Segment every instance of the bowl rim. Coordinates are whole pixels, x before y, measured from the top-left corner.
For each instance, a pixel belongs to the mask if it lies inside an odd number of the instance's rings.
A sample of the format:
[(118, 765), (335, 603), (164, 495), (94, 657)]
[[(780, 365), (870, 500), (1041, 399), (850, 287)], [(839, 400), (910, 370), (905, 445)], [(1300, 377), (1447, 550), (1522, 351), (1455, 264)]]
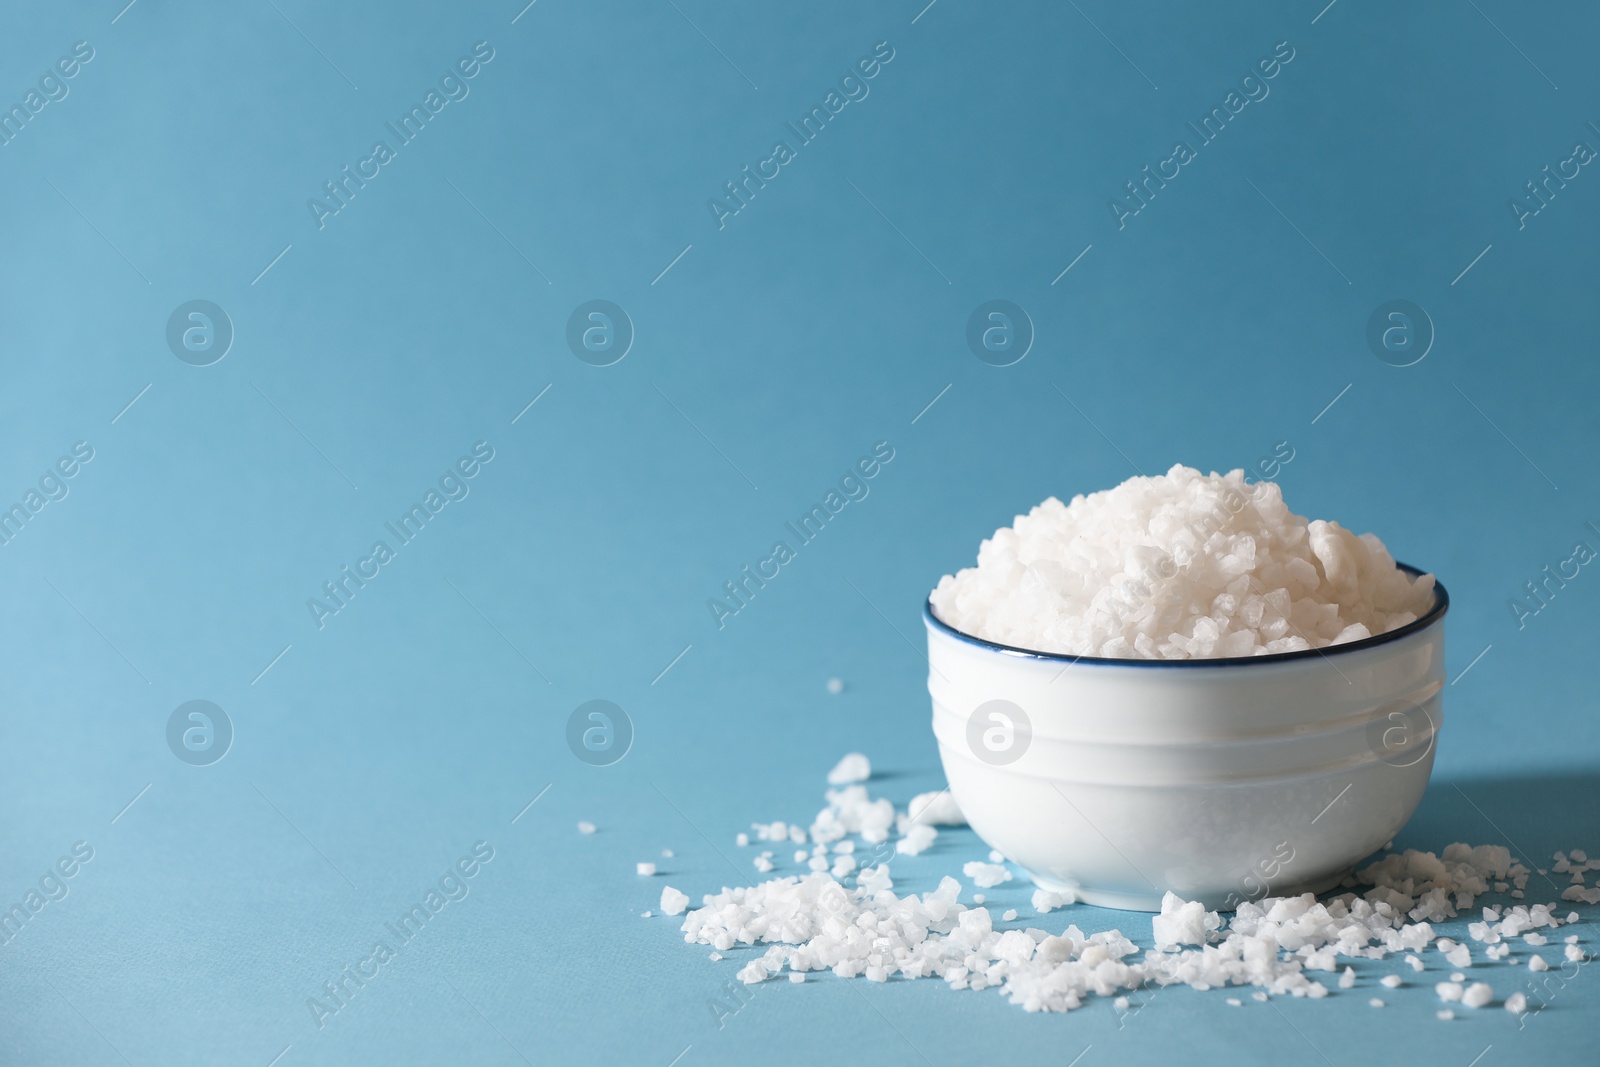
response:
[[(923, 613), (925, 625), (961, 642), (1013, 657), (1053, 662), (1136, 668), (1196, 669), (1258, 666), (1304, 660), (1315, 657), (1328, 658), (1373, 649), (1422, 631), (1442, 621), (1447, 613), (1450, 603), (1448, 591), (1435, 575), (1434, 603), (1430, 610), (1412, 622), (1393, 630), (1363, 639), (1331, 646), (1253, 656), (1170, 659), (1120, 658), (1088, 656), (1038, 651), (994, 642), (959, 630), (942, 621), (934, 612), (930, 593), (924, 604)], [(1407, 563), (1396, 561), (1396, 567), (1415, 578), (1428, 573)]]

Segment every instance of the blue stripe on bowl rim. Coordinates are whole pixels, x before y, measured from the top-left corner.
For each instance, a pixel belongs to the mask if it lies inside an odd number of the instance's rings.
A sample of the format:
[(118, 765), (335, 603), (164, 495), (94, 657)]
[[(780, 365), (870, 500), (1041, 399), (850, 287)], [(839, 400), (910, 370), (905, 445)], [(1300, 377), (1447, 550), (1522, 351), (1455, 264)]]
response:
[[(1435, 578), (1433, 607), (1418, 619), (1397, 629), (1356, 641), (1318, 648), (1253, 656), (1175, 659), (1119, 658), (1086, 656), (1037, 651), (993, 642), (958, 630), (944, 622), (935, 615), (930, 595), (924, 604), (923, 617), (927, 625), (962, 642), (1009, 656), (1052, 662), (1124, 667), (1190, 669), (1267, 665), (1314, 658), (1328, 658), (1372, 649), (1417, 633), (1442, 621), (1449, 608), (1449, 596), (1445, 586)], [(1396, 560), (1396, 567), (1416, 578), (1427, 572)]]

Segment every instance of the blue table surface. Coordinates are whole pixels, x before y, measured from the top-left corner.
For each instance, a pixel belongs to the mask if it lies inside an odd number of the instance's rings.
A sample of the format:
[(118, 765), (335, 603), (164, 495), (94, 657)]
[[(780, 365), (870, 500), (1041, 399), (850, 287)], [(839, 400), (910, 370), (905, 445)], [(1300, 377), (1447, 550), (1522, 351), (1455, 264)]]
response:
[[(1596, 349), (1600, 14), (1577, 4), (1238, 2), (1203, 7), (960, 3), (737, 5), (695, 1), (202, 4), (12, 5), (1, 24), (0, 217), (4, 217), (0, 501), (11, 517), (0, 552), (0, 903), (25, 906), (0, 949), (0, 1061), (19, 1064), (714, 1063), (1162, 1063), (1518, 1063), (1590, 1056), (1600, 991), (1586, 965), (1524, 1021), (1494, 1009), (1439, 1023), (1431, 970), (1372, 1010), (1376, 963), (1349, 993), (1240, 1007), (1183, 987), (1045, 1017), (934, 981), (773, 983), (719, 1014), (741, 953), (716, 964), (653, 910), (664, 883), (698, 896), (755, 875), (733, 836), (755, 820), (810, 820), (834, 760), (858, 748), (880, 769), (871, 788), (902, 803), (944, 781), (930, 730), (919, 612), (928, 589), (1020, 510), (1181, 463), (1224, 470), (1292, 450), (1278, 477), (1294, 510), (1372, 532), (1450, 586), (1447, 715), (1431, 789), (1397, 847), (1500, 842), (1539, 865), (1557, 848), (1600, 850), (1594, 653), (1600, 578), (1574, 563), (1576, 542), (1600, 549)], [(818, 537), (721, 625), (709, 604), (880, 441), (894, 456)], [(321, 1025), (306, 1004), (477, 847), (441, 911)], [(568, 747), (568, 718), (595, 698), (623, 708), (633, 735), (624, 759), (596, 767)], [(964, 830), (893, 866), (901, 889), (926, 889), (987, 849)], [(1009, 300), (1025, 357), (968, 346), (968, 318), (987, 300)], [(1073, 906), (1043, 924), (1123, 929), (1148, 944), (1148, 917)], [(222, 710), (185, 748), (174, 710), (197, 699)], [(1021, 878), (989, 894), (1034, 923)], [(324, 592), (345, 566), (369, 575), (346, 599)], [(419, 503), (429, 519), (409, 540), (389, 531)], [(1478, 966), (1504, 997), (1526, 972)]]

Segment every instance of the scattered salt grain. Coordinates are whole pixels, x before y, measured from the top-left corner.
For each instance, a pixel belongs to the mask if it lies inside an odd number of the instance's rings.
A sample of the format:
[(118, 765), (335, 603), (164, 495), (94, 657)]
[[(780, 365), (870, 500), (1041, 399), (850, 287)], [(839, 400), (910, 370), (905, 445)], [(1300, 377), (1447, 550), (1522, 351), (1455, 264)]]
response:
[(789, 976), (789, 981), (793, 984), (800, 984), (805, 982), (806, 980), (804, 973), (798, 972), (792, 972)]
[(1225, 1001), (1229, 1006), (1236, 1007), (1242, 1007), (1242, 1002), (1239, 998), (1229, 997)]
[(999, 863), (984, 863), (977, 861), (965, 863), (962, 869), (964, 875), (972, 880), (979, 888), (991, 888), (1013, 879), (1009, 869)]
[(714, 951), (710, 953), (708, 958), (713, 962), (720, 961), (723, 957), (721, 953)]
[(1465, 974), (1461, 972), (1453, 972), (1450, 976), (1450, 982), (1460, 983), (1465, 981)]
[(641, 917), (647, 919), (651, 918), (653, 915), (653, 911), (647, 910), (641, 913)]
[(1536, 954), (1530, 957), (1528, 964), (1528, 970), (1535, 972), (1542, 972), (1548, 970), (1548, 963), (1540, 956)]
[(748, 833), (738, 833), (736, 836), (736, 845), (739, 847), (748, 847), (750, 840)]
[(1341, 989), (1348, 989), (1353, 987), (1356, 982), (1356, 975), (1352, 967), (1347, 966), (1341, 974), (1338, 984)]
[(1442, 1021), (1450, 1021), (1455, 1018), (1455, 1014), (1453, 1010), (1447, 1009), (1441, 1009), (1436, 1012), (1436, 1018)]
[(1385, 1006), (1385, 1002), (1379, 998), (1375, 997), (1369, 999), (1368, 1003), (1370, 1007), (1377, 1008), (1381, 1008)]
[(966, 825), (966, 820), (952, 794), (947, 790), (920, 794), (914, 797), (906, 809), (911, 821), (930, 825), (961, 826)]
[(1222, 923), (1218, 912), (1207, 912), (1202, 903), (1195, 901), (1185, 902), (1169, 890), (1164, 895), (1159, 914), (1152, 916), (1152, 928), (1155, 944), (1159, 950), (1180, 945), (1205, 945), (1210, 932), (1217, 930)]
[(1129, 1010), (1130, 1002), (1128, 998), (1124, 996), (1117, 996), (1113, 1002), (1113, 1008), (1119, 1013), (1125, 1013)]
[(1063, 906), (1076, 903), (1075, 893), (1070, 889), (1058, 892), (1042, 889), (1034, 889), (1031, 900), (1031, 905), (1037, 913), (1044, 914)]
[(758, 872), (765, 873), (771, 872), (774, 868), (774, 864), (771, 858), (771, 852), (766, 852), (754, 857), (752, 864)]
[(989, 862), (996, 864), (1004, 864), (1006, 857), (997, 850), (991, 849), (989, 856)]
[(871, 777), (871, 765), (868, 757), (858, 752), (853, 752), (844, 756), (828, 774), (827, 780), (830, 785), (837, 786), (866, 781)]
[(845, 684), (842, 679), (835, 677), (828, 680), (826, 684), (827, 691), (833, 695), (839, 695), (845, 690)]
[[(1017, 909), (991, 913), (981, 892), (964, 906), (961, 882), (946, 876), (935, 891), (897, 896), (887, 863), (852, 870), (860, 841), (880, 860), (891, 831), (904, 839), (912, 824), (909, 814), (854, 783), (827, 791), (827, 805), (807, 830), (794, 823), (753, 824), (762, 840), (812, 841), (816, 848), (796, 852), (797, 861), (815, 869), (709, 895), (681, 920), (685, 940), (725, 953), (737, 945), (766, 946), (737, 970), (745, 984), (829, 969), (840, 977), (885, 982), (895, 978), (938, 977), (955, 989), (996, 989), (1009, 1001), (1030, 1011), (1071, 1011), (1092, 996), (1113, 996), (1126, 1011), (1126, 991), (1183, 983), (1198, 991), (1253, 985), (1252, 998), (1264, 1002), (1276, 994), (1318, 1000), (1352, 984), (1355, 969), (1342, 961), (1400, 956), (1417, 972), (1426, 969), (1421, 956), (1431, 945), (1464, 970), (1474, 964), (1467, 944), (1436, 936), (1434, 924), (1458, 918), (1484, 947), (1480, 969), (1507, 959), (1514, 937), (1534, 946), (1541, 930), (1563, 925), (1549, 904), (1484, 907), (1478, 901), (1498, 882), (1515, 883), (1529, 873), (1503, 846), (1450, 845), (1438, 854), (1410, 850), (1385, 856), (1345, 879), (1345, 891), (1320, 899), (1310, 893), (1243, 902), (1229, 918), (1171, 894), (1151, 921), (1157, 947), (1145, 950), (1116, 930), (1086, 935), (1072, 924), (1058, 935), (1042, 929), (996, 927), (1017, 920)], [(1478, 1006), (1494, 1002), (1493, 989), (1456, 971), (1454, 981), (1437, 984), (1441, 1019), (1454, 1019), (1453, 1003)], [(1034, 889), (1034, 910), (1043, 913), (1072, 900), (1072, 894)], [(688, 896), (668, 886), (662, 893), (662, 910), (678, 916), (687, 910)], [(977, 872), (1012, 874), (1003, 864), (974, 863), (963, 872), (981, 888)], [(1404, 984), (1396, 974), (1378, 980), (1390, 990)], [(1326, 984), (1311, 977), (1319, 972), (1338, 976)], [(1530, 954), (1529, 968), (1546, 967), (1542, 958)], [(1575, 935), (1564, 948), (1583, 954)]]
[(592, 822), (584, 821), (577, 822), (577, 828), (580, 833), (587, 835), (596, 833), (597, 827)]
[(1583, 962), (1585, 959), (1585, 954), (1583, 950), (1579, 945), (1573, 944), (1568, 944), (1564, 950), (1565, 960), (1575, 962)]
[(640, 862), (636, 864), (636, 873), (641, 876), (655, 876), (657, 869), (656, 864), (651, 862)]
[(918, 855), (930, 847), (938, 835), (938, 831), (932, 825), (918, 824), (910, 826), (903, 837), (896, 842), (896, 851), (901, 854), (908, 855)]
[(690, 900), (689, 896), (669, 886), (663, 888), (660, 900), (660, 907), (664, 915), (675, 916), (684, 912)]
[(670, 849), (663, 849), (661, 854), (663, 858), (667, 858), (669, 859), (674, 857), (674, 852)]
[(1507, 997), (1503, 1005), (1504, 1009), (1512, 1014), (1521, 1015), (1526, 1011), (1527, 1001), (1525, 994), (1518, 992)]
[(976, 566), (942, 578), (930, 597), (937, 618), (961, 632), (1009, 645), (1053, 653), (1130, 658), (1180, 659), (1247, 656), (1323, 647), (1387, 632), (1413, 621), (1433, 606), (1433, 576), (1412, 577), (1397, 568), (1382, 542), (1370, 533), (1358, 537), (1334, 522), (1308, 521), (1288, 510), (1276, 483), (1246, 483), (1244, 471), (1207, 475), (1180, 465), (1157, 477), (1134, 477), (1111, 490), (1073, 498), (1069, 505), (1051, 497), (981, 544)]

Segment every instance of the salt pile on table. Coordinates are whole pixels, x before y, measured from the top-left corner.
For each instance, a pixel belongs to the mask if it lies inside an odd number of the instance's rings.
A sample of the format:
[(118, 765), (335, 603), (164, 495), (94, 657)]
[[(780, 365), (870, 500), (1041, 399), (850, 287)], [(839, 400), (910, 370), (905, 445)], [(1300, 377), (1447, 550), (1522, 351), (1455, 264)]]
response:
[[(827, 790), (827, 806), (806, 829), (789, 823), (753, 824), (760, 839), (813, 844), (795, 854), (807, 871), (708, 895), (682, 918), (684, 940), (727, 952), (738, 946), (770, 946), (739, 969), (738, 978), (749, 984), (826, 969), (843, 978), (940, 977), (953, 989), (994, 989), (1028, 1011), (1072, 1011), (1092, 996), (1111, 997), (1143, 987), (1184, 983), (1198, 990), (1254, 985), (1256, 1001), (1280, 995), (1318, 999), (1372, 980), (1371, 969), (1381, 960), (1422, 972), (1430, 948), (1452, 966), (1480, 971), (1507, 955), (1489, 953), (1518, 937), (1531, 949), (1551, 942), (1545, 933), (1580, 920), (1576, 911), (1560, 916), (1555, 903), (1474, 908), (1485, 894), (1527, 890), (1531, 873), (1503, 846), (1451, 844), (1439, 854), (1412, 850), (1386, 855), (1345, 880), (1346, 891), (1319, 901), (1311, 893), (1243, 902), (1230, 918), (1169, 893), (1151, 920), (1154, 948), (1142, 949), (1117, 929), (1088, 934), (1072, 923), (1059, 933), (1036, 927), (996, 930), (990, 909), (962, 904), (963, 885), (946, 875), (930, 893), (897, 895), (888, 863), (890, 827), (903, 840), (924, 825), (859, 784)], [(1441, 1000), (1475, 1009), (1495, 1002), (1492, 985), (1457, 974), (1435, 986)], [(1467, 937), (1485, 947), (1486, 960), (1474, 961), (1468, 944), (1437, 935), (1433, 924), (1465, 915), (1482, 915), (1467, 925)], [(984, 885), (1007, 869), (1000, 862), (971, 861), (963, 873)], [(661, 911), (683, 915), (691, 898), (669, 885), (661, 891)], [(1037, 890), (1032, 905), (1041, 914), (1071, 902), (1070, 895)], [(1557, 853), (1581, 889), (1590, 863)], [(1575, 934), (1561, 946), (1569, 963), (1587, 959)], [(1528, 1009), (1527, 996), (1514, 992), (1504, 1000), (1505, 1009), (1519, 1015)], [(1549, 966), (1535, 951), (1526, 965), (1506, 974), (1524, 976)], [(1392, 990), (1404, 982), (1391, 972), (1378, 980)], [(914, 805), (926, 814), (937, 807), (924, 794)], [(1456, 1016), (1446, 1007), (1435, 1013), (1443, 1020)], [(858, 862), (858, 846), (871, 852)], [(1359, 961), (1360, 975), (1346, 961)]]
[(1276, 483), (1246, 483), (1243, 471), (1207, 475), (1180, 465), (1161, 476), (1132, 478), (1111, 490), (1074, 497), (1069, 506), (1051, 497), (981, 544), (977, 566), (942, 578), (930, 597), (937, 618), (959, 631), (1002, 644), (1045, 652), (1116, 658), (1174, 659), (1249, 656), (1326, 647), (1387, 632), (1415, 620), (1432, 606), (1433, 576), (1414, 577), (1398, 569), (1383, 543), (1373, 534), (1355, 535), (1334, 522), (1310, 521), (1287, 510)]

